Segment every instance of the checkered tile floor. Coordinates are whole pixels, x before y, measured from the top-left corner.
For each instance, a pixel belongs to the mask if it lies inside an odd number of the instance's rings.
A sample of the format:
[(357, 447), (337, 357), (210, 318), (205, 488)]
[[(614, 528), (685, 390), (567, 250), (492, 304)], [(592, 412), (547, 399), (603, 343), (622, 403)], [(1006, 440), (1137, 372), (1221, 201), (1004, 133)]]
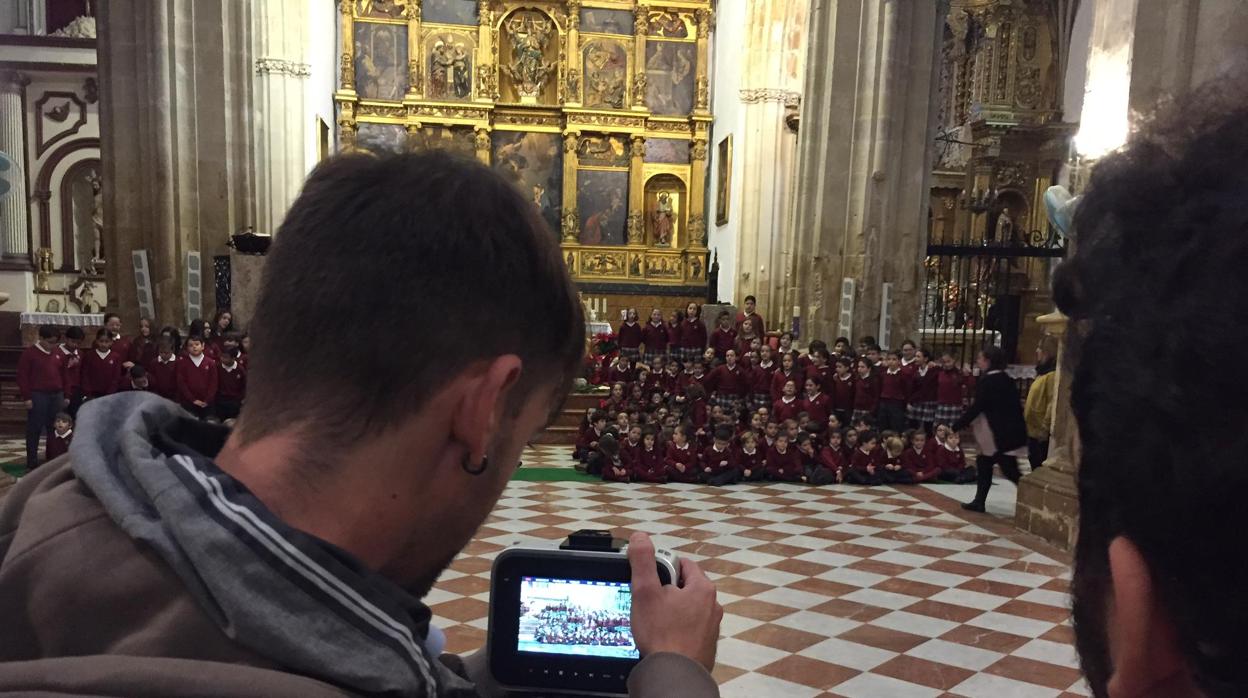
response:
[[(749, 698), (961, 696), (967, 698), (1089, 696), (1076, 665), (1067, 605), (1068, 556), (1016, 531), (1002, 517), (1012, 514), (1014, 491), (1008, 484), (994, 488), (988, 510), (998, 516), (966, 515), (956, 505), (973, 494), (970, 486), (812, 488), (762, 483), (721, 489), (700, 486), (514, 481), (475, 538), (425, 599), (447, 636), (449, 651), (471, 651), (484, 645), (491, 559), (512, 542), (560, 539), (577, 528), (610, 528), (622, 537), (637, 529), (655, 535), (657, 543), (698, 561), (715, 580), (725, 612), (715, 674), (725, 698)], [(572, 467), (567, 446), (537, 446), (523, 454), (525, 467)], [(21, 462), (25, 450), (20, 439), (0, 440), (0, 462)]]

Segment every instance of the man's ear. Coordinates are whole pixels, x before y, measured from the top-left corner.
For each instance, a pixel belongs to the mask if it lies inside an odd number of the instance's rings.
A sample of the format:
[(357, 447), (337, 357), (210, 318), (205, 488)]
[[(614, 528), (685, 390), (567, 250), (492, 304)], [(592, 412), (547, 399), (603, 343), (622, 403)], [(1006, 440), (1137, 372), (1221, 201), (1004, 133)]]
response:
[(1186, 682), (1180, 678), (1186, 674), (1186, 667), (1178, 646), (1170, 616), (1157, 597), (1147, 562), (1135, 544), (1122, 535), (1112, 541), (1109, 548), (1109, 561), (1112, 580), (1112, 605), (1107, 616), (1107, 629), (1113, 672), (1107, 688), (1112, 698), (1128, 698), (1136, 696), (1161, 695), (1158, 691), (1160, 686)]
[(452, 435), (466, 447), (468, 461), (473, 464), (479, 463), (485, 456), (490, 441), (498, 426), (498, 421), (510, 388), (515, 384), (521, 374), (522, 362), (514, 353), (497, 357), (479, 366), (478, 372), (468, 382), (454, 410), (452, 422)]

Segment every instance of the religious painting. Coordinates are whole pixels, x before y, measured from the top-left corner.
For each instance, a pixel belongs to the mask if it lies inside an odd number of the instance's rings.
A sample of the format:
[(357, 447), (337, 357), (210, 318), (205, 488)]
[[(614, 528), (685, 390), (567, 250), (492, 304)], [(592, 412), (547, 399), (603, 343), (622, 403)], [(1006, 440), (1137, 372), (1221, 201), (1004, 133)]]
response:
[(623, 109), (627, 89), (628, 61), (628, 51), (621, 40), (607, 39), (596, 39), (588, 42), (583, 49), (584, 93), (583, 104), (588, 107)]
[(476, 48), (475, 43), (471, 37), (462, 32), (431, 32), (425, 39), (427, 59), (427, 97), (431, 99), (444, 100), (467, 100), (472, 98), (473, 72), (473, 56)]
[(577, 150), (578, 162), (581, 165), (628, 168), (630, 160), (630, 155), (626, 137), (617, 135), (600, 135), (598, 136), (586, 136), (580, 139)]
[(578, 170), (577, 191), (581, 228), (580, 243), (587, 245), (622, 245), (626, 244), (628, 171), (623, 170)]
[(718, 145), (716, 156), (716, 224), (722, 226), (727, 224), (729, 219), (730, 196), (731, 192), (731, 164), (732, 150), (731, 135), (727, 135)]
[(560, 134), (505, 131), (495, 130), (492, 134), (492, 160), (494, 168), (515, 185), (525, 197), (534, 202), (552, 231), (560, 230), (560, 215), (562, 204), (562, 140)]
[(384, 124), (361, 122), (357, 124), (357, 132), (355, 142), (355, 148), (377, 154), (402, 153), (408, 151), (407, 134), (405, 127), (399, 124)]
[(683, 264), (680, 256), (647, 256), (645, 274), (649, 278), (672, 279), (678, 280), (683, 278)]
[(358, 17), (365, 18), (396, 19), (403, 19), (409, 0), (356, 0), (356, 13)]
[(580, 18), (580, 32), (585, 33), (602, 33), (626, 35), (632, 35), (634, 27), (633, 12), (626, 10), (616, 10), (596, 8), (582, 8)]
[(646, 105), (652, 113), (666, 115), (686, 115), (691, 112), (694, 99), (694, 85), (696, 58), (696, 44), (688, 42), (650, 41), (646, 45)]
[(645, 187), (645, 203), (647, 242), (656, 247), (672, 247), (682, 229), (686, 205), (686, 186), (680, 178), (672, 174), (663, 173), (650, 178)]
[(652, 12), (648, 18), (649, 36), (669, 38), (688, 38), (690, 34), (686, 22), (677, 12), (671, 11)]
[(477, 4), (476, 0), (424, 0), (420, 3), (422, 8), (422, 21), (426, 23), (440, 23), (466, 25), (474, 25), (478, 24)]
[(366, 22), (356, 22), (354, 26), (355, 76), (356, 89), (360, 98), (401, 101), (408, 88), (407, 26)]
[(465, 127), (425, 126), (418, 132), (414, 148), (418, 150), (444, 150), (465, 158), (474, 158), (476, 154), (472, 128)]
[(683, 139), (657, 138), (646, 138), (645, 145), (644, 162), (649, 163), (674, 164), (688, 164), (690, 160), (690, 141)]

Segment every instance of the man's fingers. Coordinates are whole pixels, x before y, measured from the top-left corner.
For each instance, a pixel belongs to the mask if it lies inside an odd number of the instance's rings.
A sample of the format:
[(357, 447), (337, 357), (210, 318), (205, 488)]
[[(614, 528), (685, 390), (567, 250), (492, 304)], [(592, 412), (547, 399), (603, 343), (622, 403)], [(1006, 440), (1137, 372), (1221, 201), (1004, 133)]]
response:
[(713, 587), (713, 585), (707, 576), (693, 560), (686, 558), (680, 558), (682, 586), (686, 588), (693, 586), (700, 586), (704, 585)]
[(634, 532), (630, 538), (627, 552), (631, 570), (631, 586), (634, 597), (652, 594), (660, 587), (656, 564), (655, 549), (650, 537), (646, 533)]

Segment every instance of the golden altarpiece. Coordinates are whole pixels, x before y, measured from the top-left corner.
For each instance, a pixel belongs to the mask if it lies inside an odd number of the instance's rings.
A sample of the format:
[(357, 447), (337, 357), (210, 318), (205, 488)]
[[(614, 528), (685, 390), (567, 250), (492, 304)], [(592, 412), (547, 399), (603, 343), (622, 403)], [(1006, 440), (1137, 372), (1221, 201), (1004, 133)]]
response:
[(629, 0), (339, 0), (341, 49), (337, 102), (339, 147), (375, 150), (449, 149), (473, 156), (504, 174), (535, 204), (560, 239), (565, 260), (576, 281), (626, 287), (636, 284), (705, 288), (707, 269), (705, 186), (709, 126), (708, 44), (711, 19), (709, 0), (675, 0), (645, 5)]

